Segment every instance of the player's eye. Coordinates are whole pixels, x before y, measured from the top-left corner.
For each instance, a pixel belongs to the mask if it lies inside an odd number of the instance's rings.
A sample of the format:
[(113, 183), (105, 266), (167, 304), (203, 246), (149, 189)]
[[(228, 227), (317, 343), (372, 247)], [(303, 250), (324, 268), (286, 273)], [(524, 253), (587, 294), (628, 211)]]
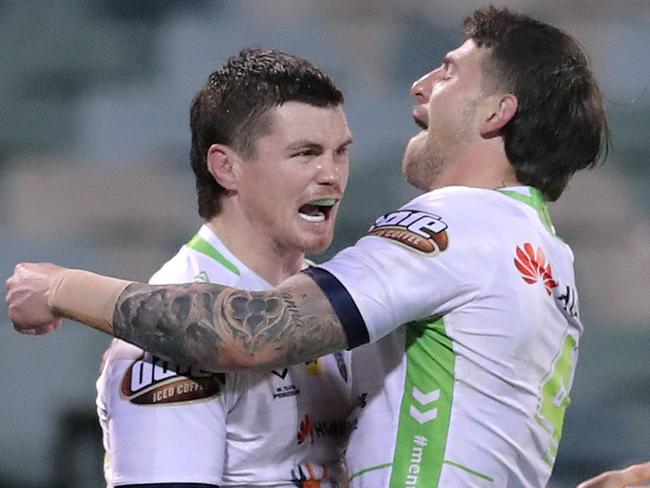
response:
[(349, 150), (349, 145), (346, 145), (341, 147), (336, 150), (336, 154), (340, 156), (344, 156), (348, 154)]
[(453, 74), (453, 70), (452, 69), (448, 63), (444, 63), (443, 66), (443, 73), (442, 80), (447, 80), (451, 79)]
[(444, 81), (450, 80), (454, 77), (456, 69), (455, 65), (448, 57), (444, 57), (441, 64), (438, 69), (440, 72), (438, 79)]
[(306, 157), (315, 155), (317, 153), (312, 149), (305, 149), (297, 151), (293, 153), (292, 153), (291, 157)]

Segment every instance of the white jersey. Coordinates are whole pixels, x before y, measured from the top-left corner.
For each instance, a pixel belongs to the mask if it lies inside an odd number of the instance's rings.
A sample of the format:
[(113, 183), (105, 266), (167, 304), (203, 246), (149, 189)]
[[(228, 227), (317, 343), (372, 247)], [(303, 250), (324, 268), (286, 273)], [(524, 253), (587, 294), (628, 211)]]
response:
[(352, 487), (540, 488), (548, 482), (557, 452), (582, 329), (579, 321), (572, 252), (554, 233), (540, 192), (528, 187), (505, 188), (500, 191), (462, 187), (448, 187), (423, 194), (400, 209), (377, 220), (367, 236), (311, 273), (331, 300), (352, 345), (371, 342), (353, 352), (354, 391), (358, 394), (357, 427), (352, 433), (346, 456)]
[[(251, 486), (324, 487), (337, 486), (342, 475), (340, 462), (347, 433), (351, 383), (349, 353), (336, 353), (311, 362), (269, 372), (214, 374), (198, 371), (165, 362), (121, 340), (114, 340), (107, 354), (102, 373), (97, 383), (98, 395), (97, 403), (106, 452), (105, 473), (108, 485), (182, 482), (212, 484), (222, 486)], [(218, 283), (250, 290), (266, 290), (271, 286), (236, 258), (207, 226), (203, 226), (197, 235), (152, 277), (151, 283), (158, 284), (199, 281)]]

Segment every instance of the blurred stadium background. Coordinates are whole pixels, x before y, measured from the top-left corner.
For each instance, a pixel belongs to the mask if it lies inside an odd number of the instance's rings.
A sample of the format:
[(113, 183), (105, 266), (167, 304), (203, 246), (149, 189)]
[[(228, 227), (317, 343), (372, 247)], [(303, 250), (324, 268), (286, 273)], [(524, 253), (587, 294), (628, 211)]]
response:
[[(351, 184), (342, 210), (334, 249), (353, 242), (381, 212), (391, 210), (415, 194), (399, 175), (402, 148), (416, 129), (410, 117), (410, 83), (439, 62), (442, 55), (462, 39), (461, 22), (479, 3), (474, 1), (390, 0), (254, 0), (236, 1), (180, 0), (0, 0), (0, 274), (6, 279), (17, 261), (43, 259), (145, 281), (199, 226), (189, 159), (188, 107), (196, 89), (228, 57), (247, 45), (276, 47), (309, 58), (331, 75), (347, 95), (346, 109), (355, 138)], [(495, 0), (566, 28), (579, 39), (591, 57), (607, 99), (613, 146), (607, 166), (575, 178), (561, 202), (550, 207), (557, 228), (575, 250), (585, 332), (574, 388), (552, 486), (564, 488), (604, 469), (650, 458), (650, 371), (647, 365), (650, 340), (650, 132), (650, 2), (646, 0)], [(0, 488), (102, 487), (102, 454), (94, 407), (94, 383), (108, 338), (68, 322), (60, 332), (43, 338), (22, 337), (12, 330), (3, 303), (0, 313)]]

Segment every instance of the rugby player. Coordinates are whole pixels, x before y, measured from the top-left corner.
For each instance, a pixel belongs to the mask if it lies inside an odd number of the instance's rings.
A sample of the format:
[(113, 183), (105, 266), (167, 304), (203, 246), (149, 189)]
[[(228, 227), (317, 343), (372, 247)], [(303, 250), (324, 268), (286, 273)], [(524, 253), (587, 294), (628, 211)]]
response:
[[(414, 121), (423, 129), (407, 144), (402, 168), (408, 180), (425, 193), (400, 208), (377, 219), (367, 235), (323, 265), (306, 270), (273, 290), (255, 293), (217, 285), (149, 286), (43, 264), (19, 265), (9, 284), (9, 314), (19, 332), (46, 333), (59, 317), (69, 317), (180, 362), (215, 371), (235, 369), (263, 369), (298, 363), (333, 351), (364, 346), (353, 353), (354, 390), (359, 396), (356, 423), (346, 454), (352, 487), (414, 486), (425, 487), (542, 487), (548, 482), (558, 450), (582, 329), (570, 247), (556, 236), (545, 202), (559, 198), (573, 174), (596, 164), (607, 142), (607, 126), (602, 96), (582, 50), (570, 36), (559, 29), (510, 10), (491, 7), (477, 10), (464, 22), (466, 42), (445, 56), (440, 65), (412, 84)], [(78, 287), (94, 290), (96, 299), (84, 301)], [(243, 319), (243, 311), (256, 317), (254, 325)], [(260, 311), (262, 302), (274, 312)]]
[[(151, 278), (151, 283), (207, 282), (254, 290), (269, 289), (305, 267), (304, 255), (323, 252), (331, 243), (339, 203), (347, 184), (350, 135), (342, 105), (344, 96), (324, 73), (303, 59), (272, 50), (246, 49), (227, 61), (223, 67), (212, 73), (193, 101), (189, 117), (192, 133), (191, 164), (195, 175), (199, 214), (206, 222), (186, 245)], [(187, 487), (230, 486), (334, 486), (342, 480), (341, 462), (350, 403), (349, 353), (336, 353), (307, 363), (273, 370), (212, 374), (165, 361), (117, 338), (110, 346), (98, 385), (98, 409), (106, 449), (105, 474), (108, 486)]]

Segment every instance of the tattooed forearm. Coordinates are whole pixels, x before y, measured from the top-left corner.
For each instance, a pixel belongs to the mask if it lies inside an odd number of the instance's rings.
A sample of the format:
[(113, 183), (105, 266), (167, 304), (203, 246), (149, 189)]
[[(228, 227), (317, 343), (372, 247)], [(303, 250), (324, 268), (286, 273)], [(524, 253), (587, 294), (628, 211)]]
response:
[(204, 344), (217, 344), (219, 339), (210, 326), (212, 320), (213, 296), (226, 288), (215, 286), (216, 290), (203, 290), (201, 285), (192, 285), (192, 290), (183, 285), (172, 285), (164, 287), (134, 284), (126, 288), (118, 300), (113, 318), (113, 332), (115, 336), (137, 345), (161, 357), (183, 364), (197, 366), (205, 360), (206, 347), (198, 347)]
[(212, 371), (251, 368), (268, 368), (306, 361), (346, 347), (345, 334), (327, 299), (308, 277), (298, 277), (281, 289), (261, 292), (249, 292), (212, 284), (198, 284), (156, 286), (132, 284), (120, 295), (114, 315), (114, 335), (166, 359)]

